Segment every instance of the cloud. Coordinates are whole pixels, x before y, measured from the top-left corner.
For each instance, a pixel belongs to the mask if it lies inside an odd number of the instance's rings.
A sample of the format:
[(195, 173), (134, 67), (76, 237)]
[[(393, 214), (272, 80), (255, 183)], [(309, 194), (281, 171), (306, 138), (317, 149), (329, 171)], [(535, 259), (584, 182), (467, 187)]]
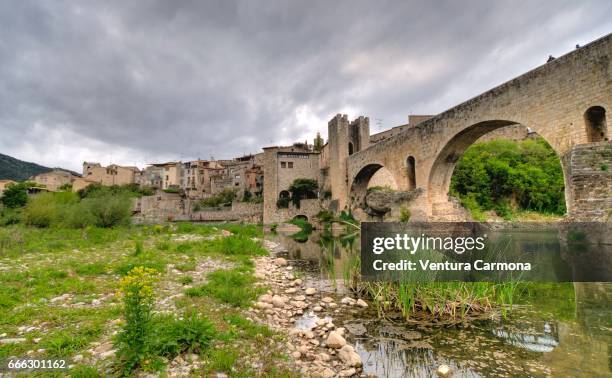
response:
[(312, 139), (318, 130), (326, 136), (327, 122), (335, 113), (365, 114), (389, 127), (404, 123), (408, 114), (435, 114), (545, 62), (548, 55), (559, 55), (611, 31), (612, 4), (605, 1), (576, 2), (502, 1), (447, 2), (295, 1), (129, 1), (116, 1), (87, 4), (60, 0), (52, 2), (26, 1), (0, 4), (0, 152), (44, 164), (79, 169), (82, 160), (107, 161), (128, 164), (203, 157), (227, 158), (244, 153), (258, 152), (262, 146)]

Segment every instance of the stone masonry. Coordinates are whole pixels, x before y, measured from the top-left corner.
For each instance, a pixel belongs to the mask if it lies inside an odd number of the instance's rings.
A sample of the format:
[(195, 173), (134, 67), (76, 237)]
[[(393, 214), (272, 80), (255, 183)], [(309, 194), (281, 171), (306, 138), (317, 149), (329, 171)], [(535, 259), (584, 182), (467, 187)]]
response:
[[(607, 152), (607, 141), (612, 105), (612, 35), (608, 35), (558, 58), (429, 119), (402, 130), (396, 135), (348, 155), (348, 140), (344, 131), (348, 126), (347, 116), (337, 116), (331, 121), (329, 138), (331, 187), (333, 199), (337, 201), (339, 209), (358, 208), (364, 199), (369, 180), (381, 167), (385, 167), (393, 176), (400, 190), (408, 190), (411, 181), (424, 192), (414, 201), (413, 208), (432, 218), (434, 208), (444, 208), (448, 201), (448, 191), (452, 174), (457, 160), (470, 145), (487, 133), (511, 125), (521, 124), (543, 137), (561, 157), (570, 156), (562, 159), (566, 189), (566, 200), (569, 215), (591, 214), (596, 206), (610, 206), (609, 200), (612, 189), (612, 176), (602, 173), (585, 174), (582, 157), (603, 149)], [(601, 146), (590, 148), (593, 143), (601, 143)], [(336, 134), (331, 125), (338, 125)], [(411, 172), (409, 161), (414, 167)]]

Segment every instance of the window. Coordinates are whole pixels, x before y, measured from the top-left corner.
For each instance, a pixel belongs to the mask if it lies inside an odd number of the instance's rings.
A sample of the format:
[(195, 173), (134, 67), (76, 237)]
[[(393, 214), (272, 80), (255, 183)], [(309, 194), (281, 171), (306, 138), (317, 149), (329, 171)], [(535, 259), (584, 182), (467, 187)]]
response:
[(288, 162), (288, 168), (291, 168), (292, 170), (293, 166), (293, 162)]
[(348, 154), (351, 155), (354, 153), (354, 148), (352, 143), (350, 142), (349, 141), (348, 148)]
[(281, 168), (286, 168), (286, 162), (281, 162)]

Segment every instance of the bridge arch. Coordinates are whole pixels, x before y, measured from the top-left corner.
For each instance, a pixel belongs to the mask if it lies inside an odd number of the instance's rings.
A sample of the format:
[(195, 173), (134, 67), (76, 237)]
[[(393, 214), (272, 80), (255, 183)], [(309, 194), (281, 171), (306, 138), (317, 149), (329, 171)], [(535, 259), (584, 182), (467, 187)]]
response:
[(367, 164), (360, 169), (350, 183), (350, 202), (353, 207), (358, 206), (364, 203), (368, 188), (373, 185), (378, 186), (387, 186), (394, 190), (399, 188), (398, 187), (397, 179), (393, 173), (381, 163), (376, 162)]
[[(456, 164), (466, 150), (481, 137), (488, 133), (503, 127), (520, 124), (514, 121), (504, 120), (491, 120), (476, 123), (465, 128), (451, 137), (437, 155), (434, 160), (429, 173), (428, 188), (428, 195), (429, 201), (434, 209), (437, 205), (447, 203), (451, 180)], [(555, 151), (560, 162), (563, 172), (565, 188), (565, 201), (569, 211), (570, 202), (568, 198), (569, 193), (568, 189), (570, 185), (568, 181), (568, 174), (566, 164), (553, 144), (535, 128), (528, 126), (531, 131), (538, 133)]]

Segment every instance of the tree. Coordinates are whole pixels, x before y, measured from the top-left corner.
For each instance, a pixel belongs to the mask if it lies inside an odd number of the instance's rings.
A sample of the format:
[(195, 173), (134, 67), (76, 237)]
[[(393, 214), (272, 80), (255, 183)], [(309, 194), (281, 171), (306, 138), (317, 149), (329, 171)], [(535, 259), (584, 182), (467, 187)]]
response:
[(4, 191), (0, 201), (3, 205), (9, 208), (16, 208), (25, 206), (28, 200), (27, 189), (31, 187), (33, 183), (27, 182), (20, 183), (14, 184), (9, 184)]
[(314, 147), (313, 147), (315, 151), (319, 151), (320, 152), (322, 150), (324, 143), (323, 139), (318, 131), (316, 137), (314, 140)]
[(313, 198), (317, 198), (316, 192), (318, 189), (318, 184), (316, 180), (303, 178), (299, 178), (294, 180), (288, 189), (291, 194), (291, 198), (295, 206), (299, 208), (300, 204), (300, 200), (305, 199)]

